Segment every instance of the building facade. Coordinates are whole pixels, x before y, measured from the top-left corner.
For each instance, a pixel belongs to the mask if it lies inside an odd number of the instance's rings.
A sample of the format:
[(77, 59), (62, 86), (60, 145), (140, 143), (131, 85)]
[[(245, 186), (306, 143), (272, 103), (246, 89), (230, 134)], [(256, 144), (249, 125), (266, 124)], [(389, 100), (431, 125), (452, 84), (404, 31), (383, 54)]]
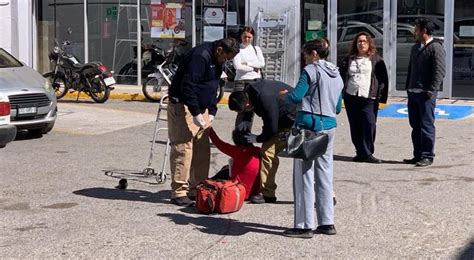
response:
[[(331, 44), (330, 61), (339, 63), (347, 53), (353, 37), (360, 31), (367, 31), (372, 35), (387, 64), (391, 83), (389, 92), (391, 96), (405, 96), (404, 85), (406, 77), (410, 47), (414, 44), (413, 23), (416, 18), (423, 17), (432, 20), (436, 27), (434, 36), (443, 40), (447, 55), (447, 74), (439, 97), (474, 99), (474, 15), (474, 5), (471, 0), (363, 0), (359, 1), (343, 0), (146, 0), (0, 0), (0, 46), (11, 52), (22, 61), (41, 72), (50, 70), (48, 54), (55, 44), (68, 39), (71, 43), (66, 48), (83, 62), (101, 61), (118, 75), (127, 63), (136, 62), (136, 52), (153, 44), (165, 50), (179, 43), (187, 42), (183, 50), (197, 44), (223, 37), (239, 37), (239, 30), (245, 25), (252, 25), (257, 32), (256, 44), (263, 48), (267, 62), (265, 73), (266, 77), (283, 81), (291, 85), (296, 83), (302, 66), (300, 54), (301, 45), (306, 41), (320, 37), (329, 37)], [(141, 80), (135, 75), (135, 83)]]

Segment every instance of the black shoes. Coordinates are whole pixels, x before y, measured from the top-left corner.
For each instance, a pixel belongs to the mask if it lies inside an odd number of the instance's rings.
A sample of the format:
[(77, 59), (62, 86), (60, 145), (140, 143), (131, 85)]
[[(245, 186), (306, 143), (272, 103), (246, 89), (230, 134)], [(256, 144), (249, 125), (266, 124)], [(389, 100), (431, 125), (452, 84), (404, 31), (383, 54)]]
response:
[(171, 203), (172, 203), (179, 206), (188, 207), (194, 205), (194, 201), (193, 201), (186, 196), (184, 196), (182, 197), (173, 198), (171, 199)]
[(321, 225), (323, 226), (318, 226), (314, 232), (316, 234), (334, 235), (336, 235), (336, 230), (334, 225)]
[(360, 162), (371, 163), (375, 163), (377, 164), (382, 163), (382, 160), (376, 158), (372, 155), (369, 156), (364, 158), (359, 156), (355, 156), (353, 159), (354, 162)]
[(425, 158), (419, 161), (414, 165), (417, 167), (426, 167), (432, 164), (433, 162), (433, 160), (431, 159)]
[(294, 229), (289, 229), (284, 231), (282, 235), (288, 237), (296, 238), (300, 238), (309, 239), (313, 237), (313, 231), (310, 229), (300, 229), (292, 228)]
[(403, 162), (407, 164), (413, 164), (417, 167), (426, 167), (432, 164), (433, 163), (433, 159), (425, 158), (422, 159), (418, 158), (413, 158), (411, 159), (404, 159)]
[(421, 160), (420, 158), (414, 158), (416, 157), (409, 159), (403, 159), (403, 162), (407, 164), (415, 164)]
[(275, 197), (270, 197), (264, 196), (261, 192), (260, 194), (254, 195), (249, 198), (250, 201), (255, 204), (271, 203), (275, 203), (277, 200), (277, 198)]

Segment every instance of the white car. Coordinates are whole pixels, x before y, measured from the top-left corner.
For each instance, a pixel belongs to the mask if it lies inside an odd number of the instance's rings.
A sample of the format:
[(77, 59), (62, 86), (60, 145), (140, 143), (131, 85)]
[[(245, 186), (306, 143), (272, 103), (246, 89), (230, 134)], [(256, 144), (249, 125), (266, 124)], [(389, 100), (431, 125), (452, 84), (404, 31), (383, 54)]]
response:
[(0, 92), (0, 148), (2, 148), (6, 146), (6, 144), (14, 140), (16, 136), (16, 127), (10, 123), (10, 105), (8, 97), (4, 94)]
[(52, 130), (57, 116), (57, 103), (55, 93), (49, 81), (44, 79), (42, 75), (19, 61), (5, 50), (0, 47), (0, 92), (8, 96), (10, 104), (10, 116), (11, 124), (15, 125), (18, 130), (24, 129), (29, 131), (32, 135), (45, 134)]

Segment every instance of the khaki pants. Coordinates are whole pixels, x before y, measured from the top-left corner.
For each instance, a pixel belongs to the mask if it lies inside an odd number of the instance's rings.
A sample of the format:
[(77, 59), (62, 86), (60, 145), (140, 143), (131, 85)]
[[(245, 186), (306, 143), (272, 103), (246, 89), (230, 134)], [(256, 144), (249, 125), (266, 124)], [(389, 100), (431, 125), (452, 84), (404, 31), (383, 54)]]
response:
[(275, 197), (275, 192), (277, 185), (275, 181), (276, 177), (276, 173), (278, 169), (279, 163), (279, 159), (276, 155), (284, 149), (285, 143), (281, 141), (278, 134), (262, 144), (261, 151), (260, 174), (262, 187), (261, 191), (265, 197)]
[[(196, 191), (195, 186), (208, 177), (210, 164), (210, 152), (209, 129), (201, 129), (193, 123), (193, 117), (185, 105), (181, 103), (174, 104), (170, 103), (167, 109), (168, 131), (168, 135), (171, 145), (170, 158), (172, 199), (185, 196), (195, 196)], [(205, 120), (209, 121), (207, 109), (203, 115)]]

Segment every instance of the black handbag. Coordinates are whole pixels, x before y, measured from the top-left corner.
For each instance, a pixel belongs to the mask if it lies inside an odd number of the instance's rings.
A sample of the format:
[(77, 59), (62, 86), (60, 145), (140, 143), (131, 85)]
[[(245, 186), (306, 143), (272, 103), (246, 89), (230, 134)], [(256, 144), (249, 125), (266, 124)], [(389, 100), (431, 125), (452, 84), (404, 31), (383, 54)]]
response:
[[(283, 132), (279, 138), (287, 144), (284, 149), (281, 153), (277, 154), (282, 157), (290, 157), (300, 159), (307, 161), (315, 160), (317, 158), (321, 156), (326, 152), (328, 145), (329, 141), (329, 137), (327, 133), (321, 132), (317, 133), (311, 130), (306, 129), (302, 129), (297, 126), (295, 121), (295, 125), (291, 130), (287, 132)], [(322, 113), (321, 98), (319, 93), (320, 112)], [(321, 120), (321, 124), (324, 130), (322, 119)], [(313, 120), (313, 130), (315, 123)], [(313, 93), (318, 89), (320, 84)]]

